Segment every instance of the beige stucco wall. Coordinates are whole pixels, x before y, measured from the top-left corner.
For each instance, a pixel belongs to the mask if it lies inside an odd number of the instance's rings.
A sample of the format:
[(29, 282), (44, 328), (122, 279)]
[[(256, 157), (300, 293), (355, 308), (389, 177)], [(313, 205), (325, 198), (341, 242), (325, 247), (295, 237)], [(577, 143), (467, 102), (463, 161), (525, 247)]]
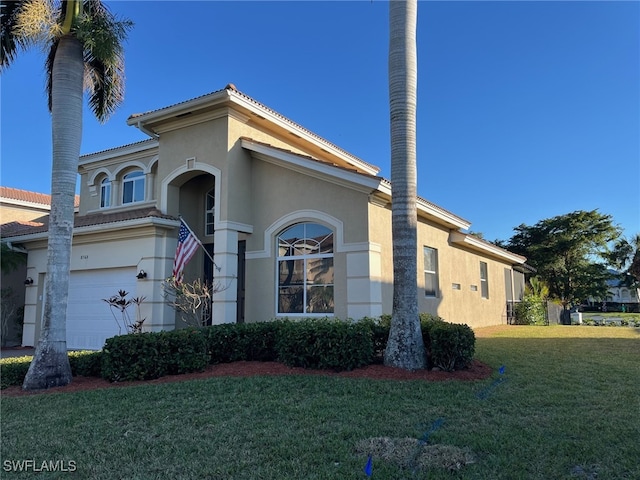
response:
[[(276, 317), (276, 253), (275, 238), (280, 231), (289, 226), (302, 221), (311, 221), (324, 224), (334, 229), (334, 285), (335, 316), (345, 319), (348, 315), (346, 305), (347, 286), (346, 253), (338, 243), (349, 244), (367, 241), (367, 195), (357, 191), (258, 160), (253, 160), (251, 191), (254, 199), (251, 210), (254, 233), (247, 238), (247, 276), (246, 292), (248, 300), (246, 312), (248, 321), (264, 321)], [(298, 211), (300, 215), (290, 215)], [(286, 216), (288, 221), (281, 221)], [(269, 232), (265, 239), (265, 231)]]
[[(478, 327), (503, 323), (506, 312), (506, 294), (504, 276), (504, 268), (510, 268), (512, 264), (462, 248), (449, 242), (450, 229), (421, 218), (418, 224), (418, 263), (418, 294), (420, 311), (438, 315), (448, 321), (456, 323), (465, 323), (473, 327)], [(382, 249), (382, 259), (383, 312), (391, 314), (393, 297), (393, 270), (391, 226), (391, 208), (371, 204), (369, 208), (370, 217), (369, 228), (372, 241), (379, 243)], [(424, 290), (424, 257), (423, 250), (425, 246), (438, 249), (438, 269), (439, 293), (437, 297), (426, 297)], [(481, 298), (480, 273), (480, 261), (486, 262), (488, 269), (489, 299)], [(453, 290), (453, 283), (460, 285), (460, 290)], [(478, 290), (472, 291), (472, 285), (476, 286)]]
[[(137, 152), (118, 155), (117, 149), (113, 156), (94, 161), (82, 160), (79, 168), (80, 180), (80, 201), (79, 214), (83, 215), (101, 211), (105, 212), (114, 211), (120, 208), (135, 208), (143, 204), (152, 204), (157, 197), (157, 171), (158, 147), (151, 147)], [(144, 202), (134, 204), (122, 205), (122, 180), (124, 176), (133, 170), (142, 170), (145, 174), (145, 184), (146, 198)], [(112, 178), (112, 186), (111, 209), (100, 209), (101, 182), (106, 177)]]
[[(160, 288), (161, 280), (167, 277), (170, 273), (174, 255), (168, 256), (166, 252), (175, 250), (176, 241), (171, 230), (147, 226), (120, 231), (102, 232), (97, 231), (91, 235), (78, 235), (74, 237), (71, 261), (71, 272), (95, 271), (98, 276), (100, 270), (116, 269), (129, 267), (136, 272), (143, 270), (149, 275), (147, 279), (132, 281), (136, 289), (129, 291), (131, 297), (142, 296), (147, 297), (141, 307), (141, 316), (147, 319), (144, 325), (145, 330), (152, 331), (174, 327), (173, 311), (165, 305)], [(27, 244), (29, 251), (27, 270), (27, 275), (34, 279), (34, 284), (26, 287), (25, 304), (25, 321), (23, 331), (23, 345), (35, 345), (39, 336), (40, 328), (39, 322), (42, 316), (47, 255), (46, 241), (42, 240)], [(119, 287), (105, 289), (103, 299), (116, 294)], [(111, 317), (108, 306), (104, 304), (105, 317)], [(102, 308), (102, 303), (98, 301), (97, 308)]]

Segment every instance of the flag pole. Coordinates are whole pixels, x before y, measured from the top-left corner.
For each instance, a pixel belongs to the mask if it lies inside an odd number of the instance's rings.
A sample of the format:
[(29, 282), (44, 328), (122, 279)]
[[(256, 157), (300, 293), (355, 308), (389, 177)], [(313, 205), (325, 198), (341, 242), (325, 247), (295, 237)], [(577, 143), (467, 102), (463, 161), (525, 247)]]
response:
[(216, 269), (219, 273), (221, 270), (221, 268), (217, 266), (217, 265), (214, 260), (212, 255), (208, 252), (201, 242), (198, 237), (192, 230), (184, 219), (180, 214), (179, 216), (180, 221), (185, 225), (185, 226), (189, 231), (191, 235), (192, 235), (204, 252), (209, 258)]

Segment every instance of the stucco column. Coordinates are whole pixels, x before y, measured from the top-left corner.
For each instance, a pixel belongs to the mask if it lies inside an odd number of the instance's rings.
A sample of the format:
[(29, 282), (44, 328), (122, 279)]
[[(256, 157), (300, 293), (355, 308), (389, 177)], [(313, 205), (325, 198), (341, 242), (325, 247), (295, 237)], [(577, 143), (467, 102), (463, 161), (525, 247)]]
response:
[(122, 193), (120, 189), (120, 184), (121, 184), (120, 180), (115, 180), (115, 179), (111, 181), (111, 201), (110, 206), (118, 206), (122, 205)]
[(153, 199), (154, 186), (155, 176), (154, 174), (150, 172), (146, 172), (145, 175), (145, 201), (152, 201)]
[(235, 323), (237, 314), (237, 281), (238, 249), (238, 231), (229, 229), (217, 229), (214, 233), (214, 261), (216, 265), (214, 268), (214, 284), (222, 290), (213, 295), (213, 324), (230, 323)]
[(352, 250), (347, 252), (347, 306), (348, 318), (358, 320), (364, 317), (379, 317), (382, 313), (382, 286), (381, 253), (380, 245), (370, 244), (361, 250)]

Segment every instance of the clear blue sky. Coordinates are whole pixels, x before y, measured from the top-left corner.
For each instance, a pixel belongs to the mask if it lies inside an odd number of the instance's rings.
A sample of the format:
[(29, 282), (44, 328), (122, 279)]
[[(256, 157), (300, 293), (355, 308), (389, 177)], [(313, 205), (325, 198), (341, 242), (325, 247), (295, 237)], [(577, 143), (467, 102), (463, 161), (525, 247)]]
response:
[[(472, 222), (471, 230), (484, 233), (486, 239), (510, 239), (516, 226), (575, 211), (597, 209), (612, 216), (628, 236), (640, 231), (640, 2), (454, 2), (419, 1), (418, 14), (418, 188), (421, 196)], [(380, 0), (345, 2), (219, 2), (107, 1), (113, 12), (136, 22), (126, 45), (126, 100), (118, 112), (103, 126), (85, 111), (82, 153), (89, 153), (145, 139), (141, 132), (125, 124), (128, 115), (159, 108), (223, 88), (227, 83), (368, 162), (381, 166), (381, 175), (390, 178), (389, 121), (387, 79), (388, 3)], [(44, 55), (37, 48), (23, 55), (1, 78), (1, 185), (49, 193), (51, 152), (50, 123), (44, 92)]]

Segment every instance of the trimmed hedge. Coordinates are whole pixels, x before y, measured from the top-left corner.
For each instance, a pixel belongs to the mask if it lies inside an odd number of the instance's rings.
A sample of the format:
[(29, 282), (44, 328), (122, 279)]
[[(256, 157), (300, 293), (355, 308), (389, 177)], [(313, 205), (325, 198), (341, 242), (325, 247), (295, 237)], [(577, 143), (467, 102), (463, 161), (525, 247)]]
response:
[[(0, 360), (0, 390), (11, 386), (15, 386), (22, 385), (23, 382), (33, 357), (31, 356), (22, 356), (5, 358)], [(100, 377), (101, 351), (69, 351), (68, 356), (73, 377), (74, 376), (89, 376)]]
[(31, 356), (23, 356), (19, 357), (11, 357), (0, 360), (0, 388), (4, 389), (10, 386), (22, 385), (25, 376), (26, 376), (28, 369), (33, 357)]
[[(373, 363), (381, 363), (389, 334), (391, 315), (384, 315), (377, 319), (365, 318), (357, 322), (347, 322), (331, 318), (275, 321), (259, 323), (217, 325), (213, 326), (118, 336), (107, 339), (102, 351), (68, 352), (73, 376), (100, 376), (110, 382), (153, 379), (168, 375), (203, 371), (206, 365), (239, 361), (279, 361), (289, 366), (315, 369), (350, 370)], [(472, 363), (475, 348), (475, 335), (469, 326), (445, 322), (441, 317), (421, 313), (420, 317), (428, 369), (437, 368), (448, 371), (466, 368)], [(22, 384), (32, 357), (15, 357), (0, 360), (0, 388)]]
[(276, 349), (279, 361), (289, 366), (316, 369), (331, 369), (336, 371), (349, 370), (370, 364), (373, 356), (373, 338), (370, 326), (365, 323), (352, 323), (326, 318), (321, 319), (309, 319), (298, 321), (286, 321), (281, 323), (276, 343)]
[(268, 322), (239, 324), (226, 324), (204, 327), (201, 330), (205, 339), (210, 364), (226, 363), (236, 361), (277, 361), (276, 338), (283, 322), (279, 321)]
[(143, 333), (139, 334), (121, 335), (107, 339), (102, 354), (102, 363), (101, 376), (108, 381), (123, 381), (155, 379), (167, 375), (203, 371), (208, 362), (208, 358), (205, 338), (201, 331), (195, 328), (185, 328), (180, 330)]
[[(421, 330), (425, 347), (426, 365), (427, 369), (437, 368), (447, 371), (459, 370), (470, 367), (475, 351), (475, 335), (472, 329), (466, 325), (456, 324), (447, 322), (441, 317), (427, 313), (420, 313)], [(371, 363), (382, 363), (389, 334), (392, 315), (385, 314), (378, 319), (365, 318), (361, 321), (366, 323), (372, 331), (374, 348), (374, 357)]]

